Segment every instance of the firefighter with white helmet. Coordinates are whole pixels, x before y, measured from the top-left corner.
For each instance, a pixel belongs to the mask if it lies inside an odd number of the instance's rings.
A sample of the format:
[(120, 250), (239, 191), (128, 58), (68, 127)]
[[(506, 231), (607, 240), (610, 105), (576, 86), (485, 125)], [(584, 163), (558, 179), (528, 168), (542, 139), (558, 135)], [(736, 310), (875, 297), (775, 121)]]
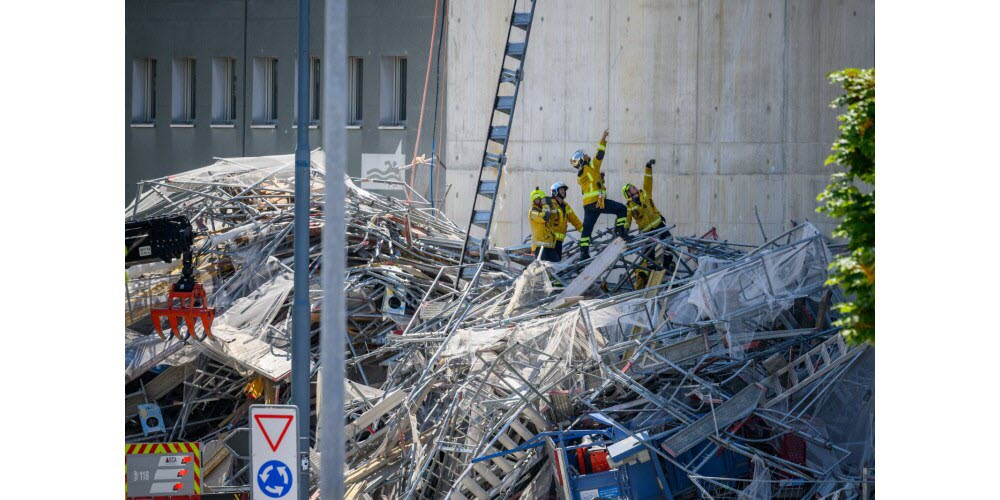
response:
[(614, 214), (616, 218), (615, 225), (615, 231), (619, 236), (626, 237), (627, 210), (625, 206), (607, 198), (607, 192), (601, 169), (606, 150), (608, 130), (604, 130), (597, 148), (597, 152), (593, 160), (581, 150), (574, 152), (570, 159), (570, 163), (577, 171), (577, 181), (583, 193), (584, 214), (583, 227), (580, 243), (582, 260), (589, 258), (590, 238), (595, 224), (601, 214)]
[(555, 239), (554, 249), (555, 257), (554, 263), (561, 261), (563, 244), (565, 239), (568, 225), (570, 222), (578, 231), (582, 231), (583, 225), (579, 218), (565, 200), (568, 188), (566, 184), (562, 182), (557, 182), (552, 185), (550, 190), (551, 210), (551, 216), (548, 222), (549, 227), (553, 234)]

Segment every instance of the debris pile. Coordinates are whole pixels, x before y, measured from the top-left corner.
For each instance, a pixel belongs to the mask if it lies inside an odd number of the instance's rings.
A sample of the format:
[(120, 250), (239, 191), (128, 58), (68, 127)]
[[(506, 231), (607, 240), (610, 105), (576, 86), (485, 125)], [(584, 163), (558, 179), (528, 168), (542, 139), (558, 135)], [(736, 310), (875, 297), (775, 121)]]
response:
[[(410, 204), (360, 188), (357, 179), (346, 179), (348, 343), (344, 423), (347, 440), (345, 487), (349, 498), (597, 498), (709, 497), (714, 498), (858, 498), (872, 493), (874, 482), (874, 349), (845, 344), (832, 323), (841, 291), (824, 287), (832, 249), (812, 224), (799, 225), (759, 246), (722, 241), (713, 230), (699, 237), (671, 237), (666, 228), (624, 241), (605, 232), (593, 235), (594, 258), (581, 262), (570, 234), (561, 264), (538, 262), (522, 246), (491, 249), (485, 264), (457, 266), (464, 235), (444, 214), (419, 201)], [(146, 311), (163, 300), (177, 266), (150, 264), (129, 269), (126, 327), (126, 442), (202, 441), (205, 485), (210, 492), (242, 492), (248, 483), (246, 443), (247, 409), (251, 404), (289, 401), (293, 241), (293, 156), (229, 159), (183, 174), (145, 182), (125, 218), (182, 213), (199, 228), (197, 273), (218, 313), (210, 340), (187, 343), (155, 336)], [(313, 152), (310, 257), (314, 364), (318, 357), (320, 231), (323, 215), (322, 152)], [(669, 270), (647, 255), (674, 255)], [(152, 410), (160, 416), (152, 427), (143, 416)], [(319, 472), (314, 451), (313, 490)]]

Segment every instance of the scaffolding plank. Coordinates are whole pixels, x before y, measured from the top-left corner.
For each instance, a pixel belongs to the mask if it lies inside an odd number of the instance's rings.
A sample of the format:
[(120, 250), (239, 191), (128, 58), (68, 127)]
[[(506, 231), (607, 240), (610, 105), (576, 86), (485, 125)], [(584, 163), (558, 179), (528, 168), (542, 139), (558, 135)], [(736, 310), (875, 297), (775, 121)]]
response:
[(386, 395), (385, 398), (374, 405), (355, 420), (346, 426), (344, 431), (346, 436), (352, 436), (361, 430), (375, 422), (394, 409), (406, 398), (407, 393), (401, 390), (396, 390)]
[(751, 384), (712, 411), (665, 441), (661, 446), (675, 458), (700, 443), (716, 432), (722, 430), (744, 417), (757, 407), (766, 390), (761, 384)]
[(606, 246), (604, 250), (593, 259), (584, 269), (555, 299), (548, 307), (548, 309), (556, 309), (568, 305), (566, 299), (571, 297), (582, 296), (601, 275), (616, 262), (626, 247), (626, 243), (622, 238), (617, 238)]

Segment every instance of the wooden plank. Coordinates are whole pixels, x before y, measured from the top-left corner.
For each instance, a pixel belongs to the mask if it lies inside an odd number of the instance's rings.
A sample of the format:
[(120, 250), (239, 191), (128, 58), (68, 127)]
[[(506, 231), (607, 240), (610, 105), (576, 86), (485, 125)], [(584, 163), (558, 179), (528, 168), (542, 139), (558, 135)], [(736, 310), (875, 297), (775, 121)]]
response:
[(824, 291), (821, 300), (819, 309), (816, 316), (815, 328), (816, 332), (822, 330), (825, 324), (826, 317), (830, 306), (832, 293), (832, 289), (828, 288)]
[[(672, 344), (655, 350), (657, 354), (673, 363), (677, 364), (690, 359), (696, 356), (707, 354), (709, 350), (705, 335), (697, 335), (689, 339), (679, 341)], [(656, 357), (645, 355), (640, 358), (636, 367), (640, 370), (647, 370), (667, 365)]]
[(488, 492), (480, 486), (472, 479), (468, 475), (464, 475), (461, 480), (461, 484), (467, 488), (478, 500), (489, 500), (490, 496)]
[(668, 439), (662, 444), (663, 448), (674, 457), (684, 453), (705, 440), (718, 430), (723, 431), (729, 426), (747, 415), (757, 407), (766, 390), (761, 384), (753, 384), (748, 386), (727, 401)]
[(479, 462), (474, 464), (473, 465), (473, 469), (484, 479), (491, 485), (495, 487), (500, 485), (502, 481), (496, 474), (491, 471), (485, 462)]
[(355, 500), (360, 499), (365, 487), (365, 483), (359, 482), (348, 486), (345, 492), (345, 499), (350, 500)]
[(169, 392), (181, 384), (193, 371), (193, 366), (189, 363), (182, 365), (169, 367), (144, 386), (145, 390), (145, 397), (141, 394), (129, 398), (125, 400), (126, 415), (138, 414), (138, 405), (143, 404), (147, 401), (154, 402), (165, 396)]
[[(543, 431), (551, 428), (554, 426), (548, 420), (539, 413), (530, 405), (526, 405), (522, 412), (522, 416), (526, 417), (541, 431)], [(532, 400), (533, 404), (538, 404), (538, 399)]]
[[(814, 329), (809, 328), (807, 329), (781, 330), (767, 331), (748, 332), (730, 333), (728, 338), (732, 345), (741, 345), (756, 341), (779, 339), (806, 335), (815, 333)], [(726, 339), (722, 334), (714, 334), (712, 337), (712, 342), (719, 340)]]
[(376, 421), (397, 407), (406, 398), (407, 394), (399, 389), (390, 393), (351, 423), (345, 426), (345, 435), (349, 436), (353, 436), (358, 432)]
[[(491, 460), (505, 475), (513, 471), (516, 464), (506, 459), (502, 456), (491, 458)], [(495, 454), (500, 451), (493, 447), (489, 447), (483, 455), (491, 455)]]
[(657, 291), (652, 289), (659, 286), (661, 284), (666, 272), (664, 269), (660, 269), (651, 272), (648, 280), (644, 288), (649, 289), (644, 295), (645, 298), (651, 298), (656, 295)]
[(510, 428), (513, 430), (525, 440), (528, 440), (534, 437), (534, 433), (530, 432), (527, 428), (516, 419), (515, 419), (510, 422)]
[(586, 267), (556, 298), (556, 299), (546, 307), (551, 310), (566, 306), (565, 301), (570, 297), (582, 296), (604, 272), (614, 264), (623, 252), (627, 244), (622, 238), (616, 238), (595, 258)]
[[(405, 450), (410, 449), (410, 444), (408, 439), (402, 446), (398, 445), (386, 454), (386, 456), (373, 460), (359, 467), (354, 468), (345, 474), (344, 481), (345, 485), (353, 484), (365, 479), (379, 470), (396, 462)], [(434, 435), (438, 429), (436, 426), (421, 433), (420, 440), (425, 441)]]

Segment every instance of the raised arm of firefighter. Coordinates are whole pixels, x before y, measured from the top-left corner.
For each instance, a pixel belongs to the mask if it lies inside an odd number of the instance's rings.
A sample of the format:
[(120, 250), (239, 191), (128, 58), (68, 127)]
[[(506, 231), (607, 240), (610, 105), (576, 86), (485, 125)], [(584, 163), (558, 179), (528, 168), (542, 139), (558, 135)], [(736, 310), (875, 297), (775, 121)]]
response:
[[(593, 162), (593, 166), (598, 177), (600, 177), (603, 160), (606, 153), (607, 139), (609, 131), (605, 129), (601, 136)], [(603, 208), (603, 204), (602, 206), (598, 208)]]
[(608, 130), (605, 130), (601, 137), (595, 158), (591, 159), (581, 150), (575, 151), (570, 159), (570, 163), (577, 171), (577, 180), (583, 195), (584, 215), (580, 241), (581, 261), (589, 258), (590, 240), (594, 226), (601, 214), (615, 214), (615, 233), (627, 241), (628, 237), (625, 227), (627, 220), (626, 216), (627, 212), (626, 206), (607, 198), (607, 191), (600, 170), (602, 166), (607, 144)]
[(655, 159), (650, 159), (645, 165), (643, 185), (643, 190), (648, 197), (652, 198), (653, 188), (653, 182), (652, 167), (655, 163)]

